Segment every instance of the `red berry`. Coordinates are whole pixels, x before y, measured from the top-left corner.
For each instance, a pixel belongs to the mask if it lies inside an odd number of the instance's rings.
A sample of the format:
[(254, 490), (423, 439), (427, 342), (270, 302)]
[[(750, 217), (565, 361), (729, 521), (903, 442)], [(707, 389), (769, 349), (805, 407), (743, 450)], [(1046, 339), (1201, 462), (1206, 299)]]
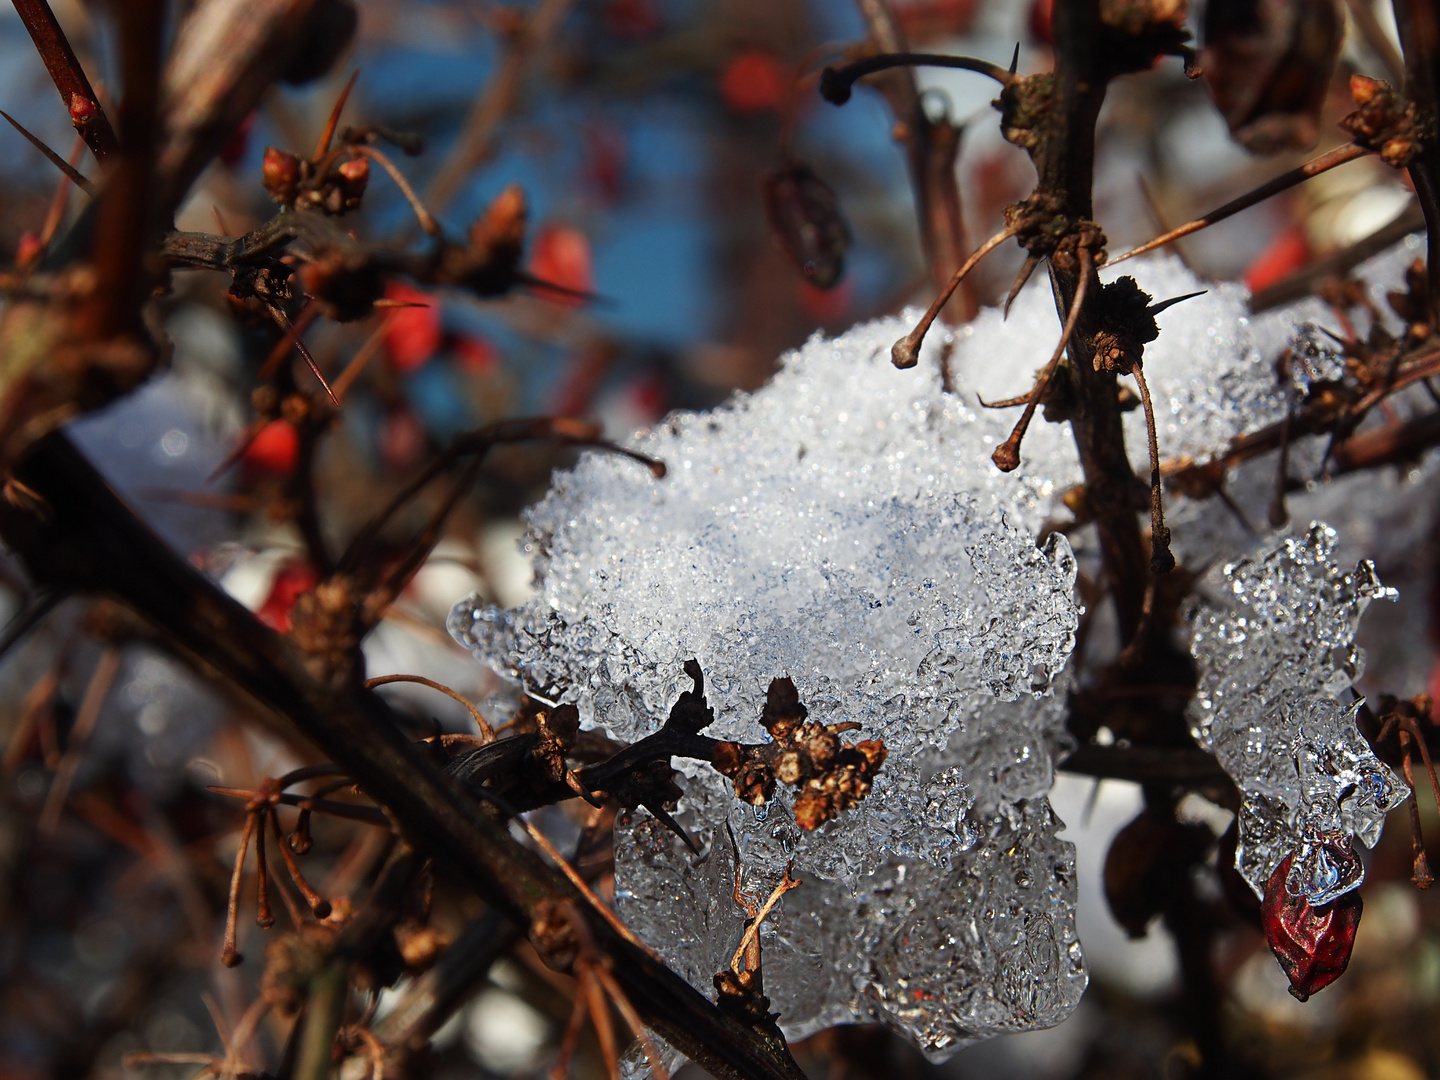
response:
[(298, 561), (283, 563), (274, 576), (268, 596), (256, 613), (258, 618), (267, 625), (282, 633), (288, 632), (291, 626), (291, 610), (299, 596), (315, 588), (318, 582), (318, 575), (309, 563)]
[(1294, 224), (1275, 237), (1244, 271), (1243, 277), (1246, 285), (1252, 292), (1257, 292), (1286, 278), (1306, 266), (1311, 258), (1312, 252), (1303, 228)]
[(492, 371), (497, 361), (497, 355), (494, 346), (485, 339), (476, 337), (459, 337), (454, 344), (454, 352), (460, 369), (471, 374), (482, 375)]
[(253, 470), (277, 476), (290, 476), (297, 466), (299, 450), (299, 435), (294, 426), (284, 420), (276, 419), (267, 424), (256, 436), (242, 454), (242, 461)]
[(218, 157), (227, 168), (234, 168), (243, 158), (248, 147), (249, 137), (254, 127), (258, 114), (258, 110), (252, 110), (232, 133), (220, 151)]
[(408, 373), (422, 367), (440, 348), (443, 336), (441, 313), (438, 301), (434, 297), (402, 284), (393, 282), (386, 288), (387, 299), (426, 306), (393, 309), (384, 336), (385, 347), (394, 368), (401, 373)]
[[(593, 268), (590, 247), (584, 234), (574, 227), (561, 225), (549, 225), (540, 229), (535, 241), (528, 267), (528, 272), (541, 281), (560, 286), (573, 292), (590, 293), (594, 290)], [(574, 306), (584, 302), (582, 297), (547, 290), (537, 286), (536, 293), (558, 304)]]
[(789, 80), (779, 60), (771, 54), (757, 50), (746, 50), (738, 53), (730, 60), (720, 76), (720, 90), (722, 99), (729, 108), (738, 113), (753, 113), (779, 108), (785, 99), (788, 90)]
[(1281, 862), (1267, 883), (1262, 910), (1262, 919), (1267, 941), (1290, 981), (1290, 993), (1302, 1002), (1338, 978), (1348, 965), (1363, 907), (1359, 892), (1352, 891), (1323, 906), (1313, 907), (1306, 897), (1291, 895), (1286, 885), (1294, 857), (1292, 852)]

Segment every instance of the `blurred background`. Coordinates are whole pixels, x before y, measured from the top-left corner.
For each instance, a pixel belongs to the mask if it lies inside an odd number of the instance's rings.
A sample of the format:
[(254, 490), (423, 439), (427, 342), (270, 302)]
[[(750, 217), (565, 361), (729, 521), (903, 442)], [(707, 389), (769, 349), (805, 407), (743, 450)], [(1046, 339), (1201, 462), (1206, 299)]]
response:
[[(350, 53), (320, 82), (274, 90), (195, 188), (177, 222), (184, 229), (238, 235), (274, 213), (258, 179), (267, 145), (308, 153), (352, 72), (359, 71), (342, 120), (423, 135), (425, 153), (393, 158), (449, 233), (460, 235), (509, 184), (522, 188), (530, 213), (526, 265), (533, 277), (595, 298), (532, 289), (497, 301), (394, 287), (392, 299), (419, 303), (347, 325), (318, 321), (304, 336), (321, 369), (334, 374), (362, 357), (335, 431), (323, 444), (316, 477), (328, 535), (346, 537), (421, 463), (456, 434), (497, 418), (545, 413), (600, 418), (611, 437), (762, 384), (786, 348), (933, 296), (907, 166), (884, 98), (862, 86), (844, 109), (820, 101), (812, 74), (867, 33), (856, 6), (844, 0), (362, 0)], [(221, 967), (218, 943), (242, 813), (206, 785), (248, 787), (311, 759), (241, 703), (183, 665), (108, 604), (66, 600), (0, 664), (0, 1077), (193, 1076), (200, 1062), (121, 1066), (127, 1052), (217, 1054), (257, 995), (268, 940), (241, 908), (242, 968)], [(281, 630), (294, 597), (313, 583), (287, 492), (300, 450), (282, 418), (249, 435), (256, 373), (275, 343), (274, 329), (227, 299), (224, 277), (182, 272), (160, 306), (173, 352), (164, 375), (70, 430), (104, 473), (166, 540)], [(1409, 823), (1397, 819), (1373, 857), (1351, 973), (1306, 1005), (1296, 1003), (1257, 929), (1215, 899), (1217, 985), (1227, 1038), (1245, 1075), (1391, 1079), (1440, 1075), (1440, 903), (1410, 886)], [(1093, 981), (1077, 1013), (1055, 1030), (993, 1040), (935, 1067), (881, 1028), (834, 1029), (797, 1047), (798, 1060), (816, 1077), (1168, 1077), (1189, 1075), (1195, 1055), (1182, 1011), (1175, 945), (1158, 924), (1135, 941), (1112, 919), (1099, 885), (1110, 840), (1142, 807), (1138, 786), (1062, 775), (1053, 800), (1079, 850), (1080, 925)], [(1253, 156), (1233, 143), (1205, 88), (1170, 61), (1113, 85), (1100, 123), (1095, 210), (1115, 252), (1200, 214), (1311, 155)], [(530, 572), (519, 513), (568, 459), (551, 448), (500, 448), (442, 544), (365, 647), (369, 674), (421, 673), (483, 703), (497, 688), (443, 630), (449, 607), (473, 590), (510, 606), (528, 595)], [(1412, 197), (1394, 171), (1365, 158), (1180, 243), (1197, 274), (1265, 288), (1370, 235), (1405, 213)], [(426, 1068), (438, 1076), (538, 1076), (549, 1068), (570, 1007), (567, 993), (522, 944), (500, 960), (438, 1033)], [(990, 81), (959, 71), (918, 71), (926, 116), (957, 125), (963, 222), (971, 240), (992, 235), (1035, 179), (1028, 157), (1000, 137)], [(893, 0), (912, 47), (1007, 62), (1018, 41), (1020, 73), (1049, 70), (1048, 4), (1040, 0)], [(774, 172), (800, 161), (832, 191), (849, 240), (834, 283), (803, 274), (765, 208)], [(19, 18), (0, 6), (0, 106), (64, 155), (76, 138)], [(15, 131), (0, 128), (0, 263), (18, 262), (52, 207), (57, 174)], [(357, 893), (385, 853), (379, 830), (318, 818), (305, 872), (327, 898)], [(1339, 143), (1350, 71), (1387, 76), (1388, 5), (1353, 0), (1342, 60), (1320, 120), (1321, 150)], [(414, 244), (421, 233), (401, 192), (377, 171), (351, 227), (365, 238)], [(81, 0), (56, 0), (55, 11), (100, 87), (115, 79), (112, 23)], [(461, 706), (416, 685), (386, 688), (424, 734), (469, 723)], [(1433, 540), (1414, 550), (1404, 622), (1411, 639), (1427, 643)], [(1001, 301), (1022, 255), (1006, 245), (973, 277), (975, 302)], [(239, 1072), (275, 1072), (284, 1029), (267, 1018), (240, 1057)], [(431, 923), (457, 937), (480, 903), (438, 886)], [(18, 569), (0, 559), (0, 615), (17, 611), (23, 591)], [(1195, 795), (1184, 812), (1221, 834), (1230, 814)], [(604, 1075), (599, 1049), (582, 1041), (576, 1075)], [(1440, 832), (1428, 795), (1420, 802), (1431, 836)]]

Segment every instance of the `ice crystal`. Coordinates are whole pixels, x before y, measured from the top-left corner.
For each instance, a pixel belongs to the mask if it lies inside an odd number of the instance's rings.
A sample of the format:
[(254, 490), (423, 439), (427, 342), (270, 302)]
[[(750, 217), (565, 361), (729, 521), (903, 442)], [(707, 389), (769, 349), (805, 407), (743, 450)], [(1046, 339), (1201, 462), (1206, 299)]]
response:
[(1386, 813), (1402, 802), (1409, 789), (1371, 751), (1354, 722), (1359, 703), (1341, 700), (1363, 668), (1363, 653), (1353, 644), (1357, 623), (1371, 599), (1393, 599), (1395, 592), (1382, 586), (1368, 561), (1347, 574), (1335, 560), (1336, 532), (1315, 523), (1304, 536), (1288, 537), (1261, 554), (1224, 567), (1193, 616), (1193, 650), (1200, 667), (1192, 733), (1200, 744), (1214, 753), (1242, 791), (1237, 867), (1258, 895), (1286, 854), (1296, 854), (1286, 887), (1319, 906), (1360, 885), (1364, 871), (1352, 841), (1375, 845)]
[(834, 342), (817, 338), (789, 358), (769, 386), (709, 414), (674, 416), (634, 444), (668, 463), (669, 477), (653, 483), (625, 460), (588, 456), (528, 516), (538, 559), (539, 594), (514, 612), (464, 602), (452, 614), (451, 631), (481, 657), (539, 692), (577, 703), (584, 721), (628, 742), (656, 729), (686, 681), (681, 663), (698, 657), (717, 718), (707, 734), (754, 743), (765, 738), (758, 719), (770, 678), (790, 675), (815, 721), (859, 723), (853, 738), (885, 740), (890, 755), (868, 799), (811, 833), (796, 828), (788, 790), (758, 809), (737, 802), (729, 783), (704, 764), (687, 763), (680, 819), (706, 852), (698, 860), (644, 811), (617, 826), (616, 897), (621, 916), (705, 993), (739, 942), (746, 914), (732, 900), (736, 866), (726, 825), (736, 838), (742, 890), (763, 898), (791, 860), (804, 885), (781, 902), (762, 934), (765, 989), (791, 1038), (844, 1021), (883, 1019), (938, 1057), (979, 1036), (1054, 1024), (1075, 1006), (1086, 979), (1074, 928), (1073, 856), (1045, 799), (1064, 735), (1053, 687), (1075, 640), (1074, 559), (1058, 534), (1041, 551), (1023, 524), (1050, 494), (1043, 480), (1002, 476), (988, 460), (1000, 422), (942, 391), (933, 352), (920, 371), (898, 372), (889, 365), (889, 346), (907, 327), (893, 319), (858, 328)]

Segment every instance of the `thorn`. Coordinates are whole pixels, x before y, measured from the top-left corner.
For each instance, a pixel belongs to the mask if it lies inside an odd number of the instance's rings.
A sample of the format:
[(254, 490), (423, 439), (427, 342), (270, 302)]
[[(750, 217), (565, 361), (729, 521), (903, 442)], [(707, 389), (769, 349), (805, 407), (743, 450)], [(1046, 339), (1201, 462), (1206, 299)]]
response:
[(8, 114), (0, 109), (0, 115), (34, 146), (73, 183), (87, 194), (93, 197), (95, 193), (94, 185), (57, 153)]
[(318, 161), (328, 153), (339, 119), (347, 100), (359, 74), (358, 66), (351, 76), (334, 106), (326, 125), (321, 134), (313, 159)]
[(1153, 303), (1146, 309), (1146, 313), (1152, 317), (1186, 300), (1198, 297), (1207, 293), (1208, 288), (1196, 291)]
[(1020, 43), (1018, 40), (1015, 45), (1011, 60), (1008, 68), (1008, 72), (1011, 77), (1016, 75), (1018, 68), (1018, 63), (1020, 51)]
[(292, 337), (295, 349), (299, 352), (314, 376), (318, 380), (337, 409), (341, 407), (341, 403), (291, 322), (279, 306), (267, 303), (267, 308), (278, 325)]
[(646, 801), (641, 804), (658, 820), (683, 841), (692, 854), (699, 858), (701, 853), (700, 849), (684, 828), (659, 804)]
[(612, 298), (586, 291), (570, 288), (532, 275), (522, 270), (518, 270), (513, 273), (515, 283), (533, 290), (543, 298), (543, 293), (547, 291), (593, 304), (610, 307), (618, 307), (618, 302)]
[(1033, 255), (1028, 255), (1013, 283), (1004, 303), (1002, 319), (1008, 319), (1009, 311), (1013, 302), (1029, 281), (1040, 261), (1040, 257)]
[(381, 310), (388, 309), (423, 308), (428, 308), (433, 305), (424, 302), (400, 300), (382, 298), (372, 302), (372, 308)]
[(1175, 228), (1111, 260), (1108, 265), (1113, 266), (1132, 257), (1143, 254), (1223, 220), (1331, 168), (1366, 155), (1369, 151), (1353, 143), (1348, 143), (1287, 172), (1197, 219)]

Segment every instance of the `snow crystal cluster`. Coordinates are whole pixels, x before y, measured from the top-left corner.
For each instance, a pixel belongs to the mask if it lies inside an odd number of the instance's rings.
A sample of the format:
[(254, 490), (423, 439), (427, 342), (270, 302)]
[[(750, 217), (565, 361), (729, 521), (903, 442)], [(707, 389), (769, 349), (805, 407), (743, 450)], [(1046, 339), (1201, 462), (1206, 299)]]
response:
[(1063, 736), (1053, 685), (1073, 646), (1077, 618), (1070, 548), (1058, 534), (1041, 551), (1021, 522), (1047, 492), (1004, 477), (987, 461), (994, 434), (958, 396), (943, 394), (933, 354), (922, 372), (895, 371), (888, 350), (907, 324), (893, 318), (859, 328), (835, 341), (811, 340), (764, 389), (707, 415), (677, 415), (633, 444), (669, 464), (669, 477), (654, 483), (627, 460), (589, 455), (529, 515), (538, 555), (539, 595), (515, 612), (463, 603), (452, 616), (451, 631), (485, 661), (508, 670), (534, 691), (576, 702), (585, 722), (629, 742), (655, 730), (687, 682), (681, 663), (698, 657), (717, 718), (707, 734), (752, 743), (765, 740), (759, 716), (770, 679), (789, 675), (815, 721), (859, 724), (853, 739), (883, 739), (890, 753), (869, 797), (812, 833), (796, 828), (788, 789), (752, 811), (708, 765), (688, 763), (681, 821), (703, 846), (699, 859), (642, 810), (617, 830), (616, 891), (621, 917), (706, 993), (738, 944), (746, 915), (732, 900), (738, 850), (741, 889), (764, 899), (791, 860), (803, 886), (782, 901), (763, 935), (765, 990), (792, 1038), (844, 1021), (884, 1019), (938, 1055), (982, 1035), (1057, 1023), (1075, 1005), (1086, 981), (1074, 928), (1073, 858), (1045, 798)]
[[(883, 739), (890, 753), (868, 799), (809, 833), (795, 826), (789, 789), (753, 809), (707, 763), (678, 761), (685, 794), (677, 817), (702, 849), (698, 857), (644, 810), (621, 819), (616, 832), (616, 903), (624, 920), (704, 993), (735, 950), (747, 916), (734, 891), (759, 903), (791, 864), (804, 885), (783, 898), (762, 929), (764, 987), (790, 1038), (845, 1021), (879, 1020), (899, 1029), (937, 1060), (981, 1036), (1055, 1024), (1076, 1005), (1087, 978), (1074, 926), (1074, 858), (1046, 797), (1065, 737), (1057, 688), (1075, 639), (1074, 555), (1057, 533), (1039, 550), (1033, 538), (1081, 476), (1066, 425), (1033, 424), (1018, 473), (1000, 474), (989, 460), (1017, 417), (977, 402), (1024, 392), (1053, 347), (1059, 324), (1048, 291), (1032, 284), (1005, 319), (992, 310), (945, 338), (936, 328), (916, 370), (894, 371), (888, 351), (917, 313), (864, 325), (786, 356), (772, 383), (709, 414), (676, 414), (631, 444), (668, 463), (669, 477), (654, 483), (626, 459), (588, 455), (528, 515), (539, 593), (521, 608), (503, 611), (472, 597), (453, 610), (449, 629), (482, 660), (540, 697), (575, 702), (585, 723), (629, 743), (657, 729), (687, 682), (682, 662), (697, 657), (717, 719), (707, 734), (753, 744), (767, 738), (758, 720), (770, 679), (791, 676), (814, 721), (858, 724), (852, 739)], [(1360, 670), (1354, 627), (1367, 601), (1387, 594), (1369, 566), (1341, 573), (1334, 532), (1320, 527), (1219, 571), (1192, 622), (1202, 681), (1194, 731), (1243, 789), (1241, 868), (1258, 891), (1287, 852), (1297, 852), (1292, 887), (1319, 904), (1360, 881), (1352, 837), (1370, 845), (1404, 789), (1361, 741), (1343, 695)], [(1237, 436), (1284, 419), (1315, 381), (1344, 377), (1340, 361), (1316, 327), (1334, 320), (1316, 300), (1252, 319), (1241, 288), (1224, 285), (1164, 312), (1145, 359), (1165, 459), (1209, 462)], [(1265, 506), (1275, 486), (1274, 454), (1230, 470), (1231, 512), (1211, 500), (1166, 496), (1176, 552), (1193, 565), (1235, 559), (1259, 544), (1242, 507)], [(1315, 486), (1292, 497), (1290, 508), (1363, 531), (1383, 480)], [(1158, 257), (1125, 266), (1156, 300), (1204, 287), (1174, 259)], [(1291, 448), (1292, 473), (1320, 466), (1314, 440)], [(1377, 299), (1412, 254), (1403, 249), (1375, 274)], [(1139, 410), (1126, 418), (1131, 447), (1145, 446)], [(1292, 362), (1282, 378), (1273, 365), (1288, 345)]]
[(1214, 753), (1242, 790), (1237, 867), (1258, 896), (1286, 855), (1295, 854), (1286, 888), (1319, 906), (1360, 885), (1365, 872), (1352, 841), (1374, 846), (1386, 815), (1409, 794), (1406, 785), (1376, 758), (1354, 723), (1359, 701), (1341, 700), (1363, 668), (1363, 653), (1353, 645), (1358, 620), (1371, 599), (1394, 599), (1395, 592), (1382, 586), (1369, 561), (1346, 573), (1335, 559), (1336, 533), (1317, 523), (1303, 536), (1289, 537), (1259, 556), (1225, 566), (1193, 616), (1193, 647), (1200, 673), (1192, 733), (1200, 744)]

